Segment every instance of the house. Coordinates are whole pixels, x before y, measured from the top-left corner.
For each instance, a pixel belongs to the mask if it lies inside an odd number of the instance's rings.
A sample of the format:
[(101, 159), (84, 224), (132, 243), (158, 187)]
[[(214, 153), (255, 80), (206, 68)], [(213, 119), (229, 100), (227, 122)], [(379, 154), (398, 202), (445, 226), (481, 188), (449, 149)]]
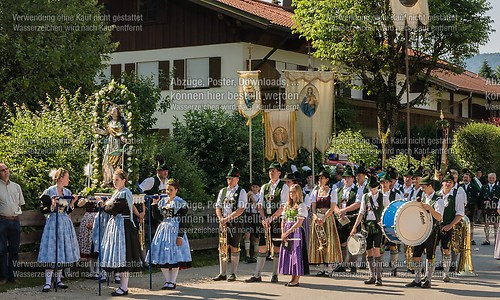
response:
[[(258, 0), (102, 0), (104, 5), (118, 29), (113, 32), (113, 40), (120, 43), (116, 52), (112, 54), (107, 76), (117, 76), (122, 72), (133, 71), (140, 75), (151, 76), (161, 86), (163, 95), (171, 97), (172, 105), (167, 113), (157, 115), (158, 119), (155, 129), (166, 135), (172, 130), (174, 117), (181, 118), (188, 109), (219, 108), (237, 111), (237, 71), (253, 69), (261, 70), (263, 106), (276, 107), (281, 101), (280, 94), (284, 92), (283, 70), (306, 70), (310, 67), (317, 68), (325, 63), (308, 55), (308, 42), (291, 32), (293, 24), (291, 1), (285, 0), (281, 6)], [(433, 86), (428, 96), (428, 104), (411, 109), (411, 125), (417, 125), (433, 122), (439, 118), (441, 110), (453, 126), (458, 126), (472, 120), (480, 120), (500, 116), (500, 111), (494, 104), (500, 94), (500, 85), (486, 85), (486, 80), (467, 71), (459, 75), (442, 72), (434, 72)], [(354, 107), (363, 131), (367, 136), (376, 136), (375, 102), (366, 94), (359, 90), (342, 91)], [(417, 97), (419, 90), (419, 84), (414, 84), (410, 98)], [(402, 110), (401, 117), (406, 119), (406, 113)]]

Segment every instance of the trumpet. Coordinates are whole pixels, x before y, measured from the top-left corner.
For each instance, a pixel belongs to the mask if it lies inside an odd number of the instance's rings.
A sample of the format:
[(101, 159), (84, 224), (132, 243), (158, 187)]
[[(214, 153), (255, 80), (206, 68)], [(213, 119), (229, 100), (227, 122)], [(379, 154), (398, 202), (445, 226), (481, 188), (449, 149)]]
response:
[(315, 225), (315, 230), (316, 234), (319, 244), (318, 251), (322, 251), (326, 247), (327, 243), (327, 238), (325, 229), (323, 224), (321, 225), (318, 224), (316, 220)]
[(228, 249), (227, 229), (227, 226), (223, 226), (220, 228), (219, 237), (219, 251), (221, 258), (222, 261), (228, 261), (229, 256)]

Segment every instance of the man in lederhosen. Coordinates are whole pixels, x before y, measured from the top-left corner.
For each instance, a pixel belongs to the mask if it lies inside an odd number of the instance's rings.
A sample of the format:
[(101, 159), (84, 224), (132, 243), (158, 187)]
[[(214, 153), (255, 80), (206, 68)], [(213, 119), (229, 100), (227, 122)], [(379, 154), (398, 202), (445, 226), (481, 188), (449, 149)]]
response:
[[(467, 169), (462, 170), (463, 176), (463, 182), (460, 186), (465, 190), (467, 198), (465, 210), (465, 214), (469, 219), (471, 225), (471, 229), (474, 228), (477, 205), (477, 202), (480, 194), (480, 190), (477, 185), (473, 181), (473, 174)], [(470, 230), (471, 237), (470, 235), (472, 245), (476, 245), (473, 236), (473, 230)]]
[[(261, 215), (263, 228), (259, 228), (259, 252), (257, 255), (257, 261), (254, 276), (244, 281), (247, 282), (262, 282), (261, 273), (264, 267), (267, 255), (267, 251), (265, 233), (266, 228), (270, 226), (271, 235), (269, 238), (281, 239), (281, 232), (280, 217), (284, 206), (288, 200), (289, 188), (284, 181), (280, 180), (281, 170), (281, 165), (277, 162), (272, 162), (268, 168), (268, 173), (270, 181), (262, 186), (260, 192), (260, 202), (258, 205), (259, 214)], [(274, 254), (273, 259), (273, 273), (271, 282), (275, 283), (278, 282), (279, 251), (280, 241), (272, 241)]]
[[(433, 181), (429, 175), (422, 178), (420, 183), (421, 187), (424, 192), (424, 196), (421, 203), (423, 208), (432, 214), (433, 220), (433, 229), (429, 237), (421, 244), (414, 247), (413, 252), (413, 256), (412, 267), (415, 271), (415, 279), (410, 283), (406, 284), (406, 287), (414, 287), (431, 288), (431, 281), (435, 266), (433, 262), (435, 255), (435, 251), (440, 227), (439, 225), (442, 220), (442, 218), (444, 211), (444, 201), (435, 191), (433, 187)], [(426, 252), (426, 280), (422, 285), (421, 280), (422, 263), (421, 259), (424, 249)]]
[(413, 188), (410, 193), (409, 200), (411, 201), (415, 201), (417, 197), (418, 197), (422, 198), (423, 192), (421, 188), (420, 183), (423, 174), (422, 170), (424, 169), (420, 166), (413, 174), (412, 179)]
[(232, 166), (226, 177), (227, 182), (227, 186), (220, 190), (217, 198), (216, 207), (216, 212), (220, 227), (221, 230), (227, 230), (227, 243), (230, 249), (231, 273), (228, 277), (227, 274), (227, 259), (230, 257), (223, 257), (223, 255), (219, 255), (220, 267), (220, 271), (219, 275), (212, 279), (215, 281), (225, 280), (230, 281), (235, 281), (238, 266), (240, 258), (240, 243), (243, 231), (244, 220), (240, 217), (243, 213), (245, 209), (247, 201), (247, 194), (245, 190), (238, 185), (240, 175), (238, 168)]
[(407, 201), (411, 201), (410, 196), (414, 188), (413, 181), (413, 171), (411, 168), (407, 168), (409, 169), (403, 174), (404, 182), (401, 188), (401, 191), (403, 195), (403, 199)]
[(441, 194), (444, 204), (444, 209), (443, 220), (441, 225), (440, 238), (441, 246), (443, 254), (443, 265), (444, 273), (443, 282), (450, 282), (449, 274), (452, 259), (451, 252), (451, 242), (453, 227), (460, 222), (465, 212), (465, 207), (466, 197), (465, 193), (458, 192), (458, 189), (453, 188), (455, 183), (453, 178), (450, 172), (447, 172), (443, 179)]
[(350, 273), (356, 273), (356, 267), (357, 255), (348, 255), (347, 246), (347, 241), (350, 235), (353, 226), (356, 220), (361, 201), (358, 192), (358, 188), (354, 183), (354, 175), (350, 167), (346, 166), (345, 172), (343, 174), (344, 186), (338, 190), (338, 196), (339, 204), (336, 212), (340, 219), (346, 216), (351, 221), (343, 226), (337, 219), (337, 225), (342, 252), (344, 266), (339, 265), (334, 271), (337, 272), (345, 272), (345, 267), (349, 261)]
[[(396, 177), (397, 179), (397, 170), (392, 167), (388, 167), (386, 172), (380, 179), (383, 191), (384, 197), (389, 197), (389, 203), (400, 200), (404, 200), (404, 196), (401, 192), (401, 187), (396, 187), (397, 182)], [(390, 259), (391, 271), (392, 276), (397, 276), (397, 270), (399, 262), (399, 253), (398, 244), (388, 241), (385, 245), (389, 246), (391, 261)], [(385, 190), (387, 181), (391, 183), (389, 185), (390, 191), (388, 192)]]

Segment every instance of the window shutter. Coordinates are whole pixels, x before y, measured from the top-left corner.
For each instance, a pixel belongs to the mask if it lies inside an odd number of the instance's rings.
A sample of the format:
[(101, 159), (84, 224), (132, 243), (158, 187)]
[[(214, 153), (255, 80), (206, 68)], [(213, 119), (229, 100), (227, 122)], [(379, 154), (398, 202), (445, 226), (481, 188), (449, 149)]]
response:
[(173, 89), (176, 90), (180, 90), (185, 88), (184, 85), (185, 75), (184, 64), (184, 60), (174, 60), (174, 80)]
[(210, 57), (209, 62), (209, 76), (211, 79), (210, 83), (210, 87), (220, 87), (221, 75), (221, 57)]

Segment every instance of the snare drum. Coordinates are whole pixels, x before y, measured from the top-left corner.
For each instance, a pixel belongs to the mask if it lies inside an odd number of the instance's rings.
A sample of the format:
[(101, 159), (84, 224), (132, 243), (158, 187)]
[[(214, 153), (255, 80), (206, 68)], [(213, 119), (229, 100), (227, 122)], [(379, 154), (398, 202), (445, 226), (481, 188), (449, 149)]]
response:
[(398, 200), (390, 203), (384, 210), (382, 216), (383, 233), (389, 241), (400, 244), (401, 243), (411, 246), (416, 246), (422, 244), (431, 234), (433, 227), (433, 222), (432, 215), (421, 206), (421, 203), (413, 201)]
[(364, 235), (360, 233), (358, 233), (354, 235), (349, 237), (347, 242), (347, 246), (349, 251), (352, 255), (361, 255), (365, 253), (366, 249), (366, 239)]

